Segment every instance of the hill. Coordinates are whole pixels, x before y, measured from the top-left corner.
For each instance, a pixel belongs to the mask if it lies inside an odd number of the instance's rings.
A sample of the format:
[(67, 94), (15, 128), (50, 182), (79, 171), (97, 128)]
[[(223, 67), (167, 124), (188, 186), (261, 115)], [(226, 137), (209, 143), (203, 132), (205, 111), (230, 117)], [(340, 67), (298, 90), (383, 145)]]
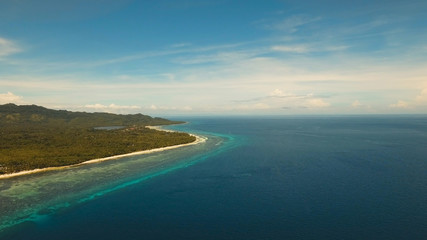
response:
[[(89, 160), (145, 150), (193, 142), (196, 138), (186, 133), (158, 131), (144, 127), (150, 125), (158, 125), (177, 124), (181, 122), (147, 116), (142, 114), (124, 115), (105, 113), (72, 112), (63, 110), (54, 110), (34, 105), (18, 106), (14, 104), (0, 105), (0, 174), (9, 173), (40, 168), (62, 166), (76, 164)], [(119, 126), (119, 128), (107, 128), (112, 126)]]
[(14, 104), (7, 104), (3, 105), (0, 105), (0, 125), (7, 125), (16, 124), (20, 125), (31, 124), (42, 124), (65, 125), (75, 127), (118, 126), (141, 125), (163, 125), (183, 123), (183, 122), (172, 121), (161, 118), (153, 118), (149, 116), (141, 114), (125, 115), (106, 113), (73, 112), (64, 110), (54, 110), (39, 106), (33, 105), (23, 105), (19, 106)]

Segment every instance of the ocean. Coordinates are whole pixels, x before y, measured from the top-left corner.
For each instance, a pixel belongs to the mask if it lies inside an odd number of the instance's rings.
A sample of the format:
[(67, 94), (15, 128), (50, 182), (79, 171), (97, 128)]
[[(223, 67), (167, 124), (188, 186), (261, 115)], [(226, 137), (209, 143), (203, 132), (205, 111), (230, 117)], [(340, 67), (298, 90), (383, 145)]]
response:
[(375, 116), (300, 116), (278, 117), (210, 117), (184, 118), (190, 124), (171, 126), (167, 128), (208, 136), (206, 143), (148, 155), (136, 156), (57, 171), (39, 173), (0, 181), (0, 239), (172, 239), (346, 239), (427, 239), (427, 115), (381, 115)]

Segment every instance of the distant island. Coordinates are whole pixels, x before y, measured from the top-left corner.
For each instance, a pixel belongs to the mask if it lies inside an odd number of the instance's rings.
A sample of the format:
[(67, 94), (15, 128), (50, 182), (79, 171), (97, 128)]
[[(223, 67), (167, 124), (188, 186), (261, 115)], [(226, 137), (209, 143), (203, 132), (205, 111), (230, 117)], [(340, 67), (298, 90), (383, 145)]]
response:
[(107, 158), (134, 152), (192, 143), (196, 141), (196, 136), (180, 132), (160, 131), (146, 126), (155, 126), (185, 123), (178, 121), (172, 121), (161, 118), (154, 118), (141, 114), (124, 115), (107, 113), (74, 112), (63, 110), (54, 110), (34, 105), (24, 105), (6, 104), (0, 106), (0, 174), (7, 174), (30, 170), (73, 165), (85, 162), (89, 160)]

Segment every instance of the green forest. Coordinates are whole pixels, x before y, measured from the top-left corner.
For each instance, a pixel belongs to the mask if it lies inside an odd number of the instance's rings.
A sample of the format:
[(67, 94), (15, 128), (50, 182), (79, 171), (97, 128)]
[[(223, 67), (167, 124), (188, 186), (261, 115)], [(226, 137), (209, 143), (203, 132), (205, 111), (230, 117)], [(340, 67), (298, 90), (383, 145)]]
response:
[[(0, 174), (9, 173), (40, 168), (70, 165), (83, 162), (88, 160), (156, 148), (192, 142), (196, 140), (194, 136), (185, 133), (158, 131), (144, 127), (151, 125), (161, 125), (178, 124), (184, 122), (172, 121), (161, 118), (154, 118), (141, 114), (125, 115), (106, 113), (97, 113), (75, 112), (60, 110), (55, 110), (33, 105), (18, 106), (13, 104), (0, 105)], [(112, 126), (120, 126), (121, 128), (112, 130), (100, 129), (100, 127), (109, 127)]]

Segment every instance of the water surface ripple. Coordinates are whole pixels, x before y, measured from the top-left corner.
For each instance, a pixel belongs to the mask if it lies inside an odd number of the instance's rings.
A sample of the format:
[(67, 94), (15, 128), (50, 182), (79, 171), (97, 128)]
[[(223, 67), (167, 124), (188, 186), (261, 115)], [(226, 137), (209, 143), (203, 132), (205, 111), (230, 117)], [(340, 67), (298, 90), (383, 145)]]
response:
[(227, 149), (232, 146), (233, 136), (217, 135), (210, 133), (197, 133), (207, 137), (207, 141), (203, 143), (150, 154), (129, 157), (69, 168), (61, 170), (43, 172), (0, 180), (0, 231), (23, 222), (42, 220), (51, 214), (68, 207), (88, 201), (117, 190), (139, 183), (143, 181), (181, 168), (185, 168)]

